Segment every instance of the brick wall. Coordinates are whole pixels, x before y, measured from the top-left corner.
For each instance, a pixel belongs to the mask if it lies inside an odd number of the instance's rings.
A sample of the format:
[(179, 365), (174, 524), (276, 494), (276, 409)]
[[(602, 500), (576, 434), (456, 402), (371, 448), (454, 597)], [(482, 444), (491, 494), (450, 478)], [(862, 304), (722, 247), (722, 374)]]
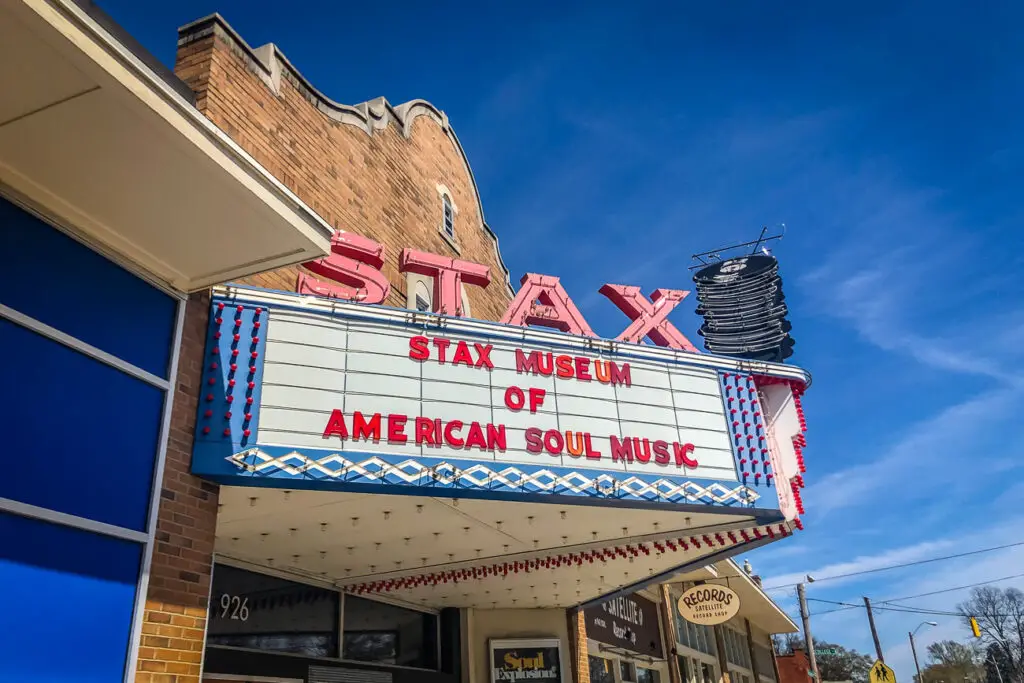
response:
[[(406, 278), (397, 270), (401, 248), (408, 247), (483, 264), (491, 268), (492, 283), (486, 290), (466, 287), (473, 318), (499, 319), (511, 297), (493, 237), (484, 226), (477, 191), (453, 134), (446, 127), (446, 120), (426, 115), (416, 116), (405, 131), (396, 119), (371, 131), (333, 119), (318, 109), (315, 98), (297, 74), (282, 76), (275, 93), (246, 44), (216, 18), (188, 33), (178, 50), (176, 72), (197, 94), (197, 108), (334, 227), (366, 236), (386, 245), (384, 271), (393, 285), (387, 305), (406, 307)], [(159, 512), (158, 541), (153, 558), (136, 679), (142, 683), (197, 683), (200, 677), (216, 528), (218, 487), (189, 475), (210, 295), (193, 295), (188, 304)], [(299, 266), (247, 278), (244, 283), (293, 292)], [(445, 185), (457, 210), (455, 218), (456, 248), (441, 236), (442, 207), (438, 186)], [(585, 637), (582, 666), (586, 668)]]
[(581, 610), (571, 611), (566, 612), (569, 624), (570, 656), (572, 660), (572, 672), (574, 683), (590, 683), (589, 660), (589, 654), (587, 638), (585, 613)]
[(200, 675), (213, 558), (217, 511), (218, 487), (200, 480), (189, 473), (210, 300), (206, 293), (191, 296), (187, 303), (164, 473), (161, 491), (155, 547), (152, 562), (140, 646), (136, 680), (141, 683), (197, 683)]
[[(490, 266), (493, 283), (485, 290), (467, 286), (473, 318), (499, 319), (510, 299), (504, 268), (497, 256), (495, 240), (484, 227), (476, 188), (457, 142), (444, 120), (439, 121), (432, 115), (414, 116), (406, 138), (400, 123), (381, 100), (374, 105), (380, 118), (370, 134), (360, 126), (336, 120), (318, 109), (318, 96), (287, 68), (279, 80), (278, 94), (269, 86), (260, 62), (230, 29), (213, 20), (206, 27), (194, 27), (183, 34), (176, 73), (197, 92), (197, 106), (227, 134), (334, 227), (369, 237), (386, 246), (384, 271), (393, 287), (387, 305), (406, 307), (406, 280), (397, 268), (401, 249), (409, 247)], [(298, 268), (288, 268), (245, 279), (248, 284), (284, 290), (294, 290)], [(457, 210), (455, 220), (456, 250), (440, 233), (442, 206), (438, 185), (446, 187)]]
[(776, 659), (779, 678), (778, 683), (806, 683), (810, 680), (809, 675), (810, 666), (808, 658), (805, 651), (801, 648), (794, 648), (792, 654), (786, 655), (776, 655)]

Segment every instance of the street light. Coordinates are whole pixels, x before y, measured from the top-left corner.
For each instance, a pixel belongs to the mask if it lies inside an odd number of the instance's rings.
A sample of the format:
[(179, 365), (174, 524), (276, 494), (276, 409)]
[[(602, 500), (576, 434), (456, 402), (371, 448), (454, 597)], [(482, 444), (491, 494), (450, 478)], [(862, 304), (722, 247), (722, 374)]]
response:
[(916, 627), (913, 631), (909, 632), (909, 637), (916, 669), (917, 671), (917, 683), (924, 683), (920, 668), (919, 666), (914, 637), (918, 630), (925, 626), (938, 626), (937, 622), (933, 621), (924, 621)]

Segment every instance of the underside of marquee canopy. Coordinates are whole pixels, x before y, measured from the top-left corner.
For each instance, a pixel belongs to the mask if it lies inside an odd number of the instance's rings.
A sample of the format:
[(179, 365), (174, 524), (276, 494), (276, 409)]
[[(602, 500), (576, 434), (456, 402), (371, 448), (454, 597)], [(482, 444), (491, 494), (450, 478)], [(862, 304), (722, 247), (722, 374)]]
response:
[(336, 586), (356, 595), (372, 595), (432, 608), (451, 607), (507, 608), (524, 607), (564, 608), (582, 605), (624, 591), (667, 579), (789, 535), (793, 526), (774, 515), (753, 508), (663, 505), (621, 507), (605, 501), (563, 499), (556, 502), (524, 502), (225, 486), (222, 490), (215, 549), (222, 560), (265, 567)]

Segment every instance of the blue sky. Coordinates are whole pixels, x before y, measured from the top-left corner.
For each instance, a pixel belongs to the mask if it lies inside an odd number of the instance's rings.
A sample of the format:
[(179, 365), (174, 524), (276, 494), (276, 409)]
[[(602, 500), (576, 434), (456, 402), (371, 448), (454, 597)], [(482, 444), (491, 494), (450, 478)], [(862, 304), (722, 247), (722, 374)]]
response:
[[(814, 372), (814, 386), (806, 398), (809, 432), (806, 532), (749, 557), (769, 585), (791, 582), (808, 571), (818, 577), (1024, 540), (1024, 449), (1018, 443), (1024, 394), (1024, 204), (1013, 194), (1024, 169), (1019, 113), (1024, 105), (1024, 49), (1016, 34), (1024, 7), (1010, 2), (712, 3), (570, 3), (353, 3), (196, 0), (156, 3), (109, 0), (99, 3), (164, 62), (172, 62), (177, 26), (217, 10), (254, 46), (274, 41), (311, 82), (334, 99), (354, 104), (381, 95), (395, 103), (423, 97), (445, 110), (468, 152), (480, 186), (488, 222), (497, 233), (515, 280), (525, 271), (558, 274), (598, 333), (617, 335), (626, 319), (595, 291), (605, 282), (688, 289), (690, 253), (757, 236), (760, 225), (787, 224), (786, 238), (777, 246), (798, 347), (794, 360)], [(1024, 572), (1024, 547), (942, 563), (810, 586), (811, 598), (840, 601), (893, 598)], [(920, 634), (923, 645), (935, 638), (965, 635), (953, 618), (880, 612), (880, 635), (901, 680), (911, 680), (906, 633), (926, 618), (941, 624)], [(814, 619), (817, 635), (869, 653), (872, 649), (862, 610), (845, 610)], [(698, 341), (690, 300), (673, 315), (677, 326)], [(907, 602), (916, 606), (951, 608), (964, 592)], [(774, 592), (791, 609), (791, 590)]]

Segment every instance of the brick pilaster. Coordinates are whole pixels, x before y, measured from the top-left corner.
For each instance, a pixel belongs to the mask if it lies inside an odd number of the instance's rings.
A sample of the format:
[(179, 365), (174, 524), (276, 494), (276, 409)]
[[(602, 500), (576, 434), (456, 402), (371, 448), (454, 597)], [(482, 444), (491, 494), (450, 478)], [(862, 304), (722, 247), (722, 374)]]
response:
[(191, 454), (204, 357), (210, 298), (208, 292), (190, 296), (186, 309), (165, 466), (160, 494), (156, 540), (153, 555), (135, 680), (139, 683), (198, 683), (200, 679), (213, 558), (219, 488), (190, 475)]
[(586, 629), (586, 622), (583, 610), (572, 610), (567, 612), (572, 678), (575, 683), (590, 683), (589, 658)]

